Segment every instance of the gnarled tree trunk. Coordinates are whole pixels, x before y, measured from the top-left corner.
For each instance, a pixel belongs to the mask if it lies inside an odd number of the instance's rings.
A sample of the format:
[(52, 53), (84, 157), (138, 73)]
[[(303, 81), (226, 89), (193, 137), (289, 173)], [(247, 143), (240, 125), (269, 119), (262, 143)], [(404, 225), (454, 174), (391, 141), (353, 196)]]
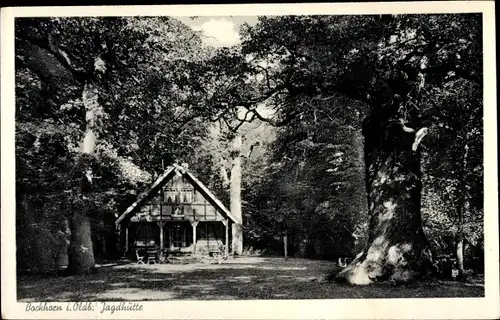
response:
[(91, 238), (91, 228), (89, 216), (80, 212), (75, 212), (70, 220), (71, 240), (71, 244), (68, 251), (68, 256), (69, 262), (68, 269), (68, 273), (77, 275), (88, 274), (93, 271), (95, 264), (93, 250), (93, 246)]
[[(86, 274), (92, 272), (95, 266), (90, 220), (85, 208), (77, 208), (70, 219), (71, 239), (71, 243), (68, 255), (69, 260), (68, 273), (73, 274)], [(94, 132), (99, 127), (102, 116), (102, 109), (98, 103), (98, 90), (96, 85), (91, 81), (86, 83), (83, 90), (82, 99), (86, 109), (86, 132), (81, 145), (81, 150), (82, 154), (81, 159), (83, 173), (81, 193), (83, 199), (85, 198), (85, 194), (92, 191), (92, 169), (89, 160), (94, 153), (97, 139)]]
[(382, 120), (372, 115), (364, 121), (366, 180), (369, 216), (369, 229), (368, 242), (364, 251), (358, 255), (354, 261), (338, 274), (337, 279), (346, 281), (352, 284), (369, 284), (378, 280), (391, 280), (398, 283), (411, 281), (427, 270), (432, 259), (428, 242), (422, 228), (420, 211), (421, 187), (420, 156), (417, 147), (428, 129), (424, 128), (417, 131), (407, 127), (399, 120)]

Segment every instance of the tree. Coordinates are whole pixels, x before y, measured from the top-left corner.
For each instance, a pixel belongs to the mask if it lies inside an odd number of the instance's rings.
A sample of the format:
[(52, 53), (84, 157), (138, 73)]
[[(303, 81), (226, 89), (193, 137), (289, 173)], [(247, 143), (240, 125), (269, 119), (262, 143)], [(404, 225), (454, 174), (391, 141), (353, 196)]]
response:
[[(438, 99), (443, 101), (437, 125), (433, 127), (432, 137), (426, 151), (426, 156), (423, 162), (424, 169), (428, 176), (427, 180), (434, 185), (443, 190), (443, 194), (446, 198), (447, 207), (440, 209), (441, 213), (437, 212), (433, 214), (435, 218), (431, 223), (439, 223), (440, 216), (445, 215), (446, 223), (438, 226), (454, 236), (454, 251), (458, 264), (459, 278), (464, 280), (464, 247), (469, 246), (475, 246), (482, 235), (482, 221), (483, 199), (482, 184), (483, 174), (482, 105), (481, 97), (482, 91), (479, 85), (472, 85), (467, 81), (458, 79), (449, 83), (436, 95)], [(438, 203), (441, 199), (435, 199)], [(430, 152), (433, 156), (429, 156)]]
[[(356, 230), (366, 217), (366, 200), (362, 159), (362, 139), (360, 129), (354, 127), (359, 120), (357, 113), (342, 113), (341, 108), (330, 108), (333, 99), (324, 98), (309, 101), (312, 107), (293, 120), (287, 125), (276, 128), (276, 138), (261, 145), (267, 154), (254, 159), (253, 163), (247, 166), (245, 184), (249, 226), (250, 242), (255, 248), (272, 250), (282, 254), (281, 234), (286, 232), (290, 241), (290, 255), (334, 260), (355, 255), (354, 250), (360, 240)], [(348, 99), (339, 99), (334, 103), (338, 106), (356, 107), (357, 103)]]
[[(224, 149), (230, 149), (229, 154), (221, 153), (214, 158), (216, 162), (215, 167), (220, 169), (223, 186), (229, 189), (230, 201), (230, 212), (239, 221), (232, 226), (232, 252), (237, 255), (241, 255), (243, 251), (243, 222), (241, 193), (242, 179), (242, 160), (243, 156), (242, 127), (246, 123), (254, 121), (247, 118), (247, 114), (241, 112), (240, 104), (244, 101), (240, 98), (239, 93), (247, 94), (255, 91), (255, 83), (248, 81), (249, 71), (238, 48), (222, 48), (213, 53), (210, 58), (200, 69), (202, 70), (201, 91), (205, 94), (204, 98), (208, 107), (203, 110), (198, 110), (198, 116), (214, 123), (214, 128), (222, 135), (219, 139)], [(221, 149), (211, 149), (216, 152), (221, 152)]]
[[(202, 56), (200, 37), (184, 25), (170, 18), (98, 18), (55, 18), (51, 19), (16, 19), (16, 77), (25, 77), (26, 83), (19, 82), (18, 89), (21, 94), (16, 96), (20, 131), (28, 135), (35, 133), (37, 144), (45, 133), (62, 135), (57, 144), (57, 154), (47, 150), (48, 156), (63, 156), (75, 165), (69, 171), (79, 173), (67, 179), (52, 173), (50, 186), (54, 191), (67, 196), (67, 205), (65, 209), (71, 230), (69, 272), (78, 274), (91, 272), (94, 265), (94, 258), (91, 231), (92, 220), (101, 220), (104, 205), (114, 191), (112, 187), (97, 182), (100, 174), (116, 174), (133, 184), (143, 181), (146, 175), (129, 160), (133, 159), (144, 167), (151, 165), (151, 154), (158, 154), (159, 150), (172, 150), (171, 154), (160, 154), (170, 160), (192, 152), (188, 145), (198, 143), (182, 136), (186, 124), (193, 120), (193, 116), (186, 112), (186, 106), (196, 102), (196, 94), (185, 95), (193, 90), (193, 86), (184, 70), (172, 67)], [(153, 120), (164, 130), (142, 130), (139, 135), (137, 124), (150, 125)], [(167, 84), (183, 88), (173, 92), (158, 75), (174, 78)], [(203, 134), (205, 128), (201, 125), (186, 128), (195, 134)], [(26, 192), (26, 184), (18, 184), (19, 191)], [(148, 148), (140, 149), (137, 143), (144, 145), (147, 140)], [(23, 145), (25, 152), (30, 152), (30, 145)], [(60, 186), (53, 180), (68, 182)], [(180, 39), (184, 39), (182, 47), (176, 42)], [(166, 62), (166, 69), (161, 69), (162, 62)], [(17, 177), (24, 180), (24, 171)], [(186, 145), (182, 150), (178, 146), (182, 143)], [(27, 154), (18, 154), (20, 160)]]
[[(245, 173), (249, 158), (261, 142), (261, 137), (254, 132), (258, 130), (255, 125), (242, 124), (235, 132), (222, 123), (213, 123), (210, 138), (206, 140), (201, 152), (200, 158), (208, 159), (210, 176), (207, 180), (211, 182), (210, 186), (222, 201), (230, 204), (229, 205), (232, 215), (238, 219), (240, 223), (233, 225), (231, 239), (231, 244), (232, 252), (237, 255), (241, 255), (243, 251), (244, 222), (244, 207), (247, 202), (242, 199), (242, 193), (244, 190)], [(200, 165), (199, 160), (196, 160), (196, 166)]]
[[(257, 25), (244, 30), (243, 52), (273, 68), (267, 68), (263, 83), (268, 85), (261, 97), (269, 99), (277, 117), (284, 120), (302, 113), (304, 109), (294, 102), (320, 95), (340, 94), (366, 103), (370, 110), (363, 122), (363, 133), (365, 137), (365, 159), (369, 214), (369, 240), (366, 248), (338, 277), (354, 284), (367, 284), (377, 280), (388, 279), (398, 282), (407, 282), (426, 274), (432, 264), (429, 244), (422, 230), (420, 209), (421, 181), (419, 146), (428, 126), (432, 126), (442, 101), (436, 101), (433, 96), (445, 84), (458, 79), (473, 83), (481, 83), (481, 19), (479, 15), (465, 14), (461, 15), (341, 16), (290, 16), (275, 18), (262, 17)], [(251, 103), (247, 108), (256, 118), (263, 118)], [(468, 64), (469, 59), (475, 62)]]

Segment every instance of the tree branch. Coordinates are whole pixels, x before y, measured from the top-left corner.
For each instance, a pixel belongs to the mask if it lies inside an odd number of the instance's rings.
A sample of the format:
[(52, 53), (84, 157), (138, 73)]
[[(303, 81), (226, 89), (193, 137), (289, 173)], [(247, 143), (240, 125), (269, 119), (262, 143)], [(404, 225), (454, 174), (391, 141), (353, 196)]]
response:
[(267, 87), (270, 91), (271, 90), (270, 79), (269, 74), (266, 68), (265, 68), (261, 66), (257, 65), (258, 66), (254, 66), (252, 67), (257, 68), (263, 70), (265, 74)]
[(18, 40), (27, 42), (33, 45), (46, 50), (54, 56), (64, 68), (68, 70), (78, 82), (84, 83), (88, 77), (87, 73), (76, 68), (72, 64), (67, 54), (58, 48), (57, 44), (57, 40), (56, 42), (53, 37), (49, 35), (47, 39), (42, 39), (23, 34), (23, 35), (17, 38)]
[(300, 111), (296, 111), (289, 114), (283, 119), (280, 121), (276, 121), (272, 119), (266, 118), (259, 114), (256, 110), (252, 110), (256, 118), (271, 125), (275, 127), (278, 127), (283, 126), (288, 124), (297, 116), (302, 112)]

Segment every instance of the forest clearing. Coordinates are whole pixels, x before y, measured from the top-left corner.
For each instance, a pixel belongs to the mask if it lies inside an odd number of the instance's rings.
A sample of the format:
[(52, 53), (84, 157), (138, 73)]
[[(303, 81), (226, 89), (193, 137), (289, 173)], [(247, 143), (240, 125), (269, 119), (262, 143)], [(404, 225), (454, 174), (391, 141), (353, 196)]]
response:
[(484, 295), (484, 287), (480, 278), (468, 284), (452, 281), (431, 281), (405, 286), (397, 286), (387, 283), (363, 287), (355, 287), (331, 283), (325, 280), (325, 275), (332, 270), (332, 263), (320, 260), (290, 259), (285, 261), (281, 258), (242, 257), (228, 263), (211, 265), (201, 264), (179, 265), (164, 264), (152, 265), (122, 264), (102, 266), (97, 274), (88, 275), (83, 279), (74, 276), (41, 278), (33, 277), (21, 277), (18, 286), (18, 300), (24, 302), (53, 301), (122, 301), (189, 300), (276, 299), (344, 299), (367, 298), (418, 298), (449, 297), (480, 297)]
[[(407, 297), (484, 297), (484, 188), (482, 15), (477, 13), (458, 14), (181, 17), (66, 17), (20, 18), (15, 20), (16, 138), (16, 270), (19, 301), (169, 300), (390, 298)], [(214, 30), (206, 26), (230, 25), (234, 37), (217, 43), (204, 30)]]

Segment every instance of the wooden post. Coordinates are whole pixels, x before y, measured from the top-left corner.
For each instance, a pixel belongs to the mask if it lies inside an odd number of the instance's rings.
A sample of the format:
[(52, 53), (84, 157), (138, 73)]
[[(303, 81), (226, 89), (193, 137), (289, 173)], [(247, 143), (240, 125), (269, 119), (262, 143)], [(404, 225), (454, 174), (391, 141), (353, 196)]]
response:
[(173, 237), (173, 230), (172, 225), (169, 230), (169, 249), (173, 248), (172, 247)]
[(121, 226), (122, 225), (118, 224), (116, 229), (115, 232), (115, 244), (116, 252), (121, 255), (122, 253), (121, 248), (122, 250), (121, 243)]
[(191, 223), (193, 230), (193, 247), (192, 252), (195, 256), (197, 254), (196, 247), (197, 238), (196, 237), (196, 228), (199, 222), (195, 220), (191, 222)]
[(160, 191), (159, 199), (160, 211), (160, 217), (164, 216), (163, 215), (163, 211), (164, 195), (163, 186), (161, 186)]
[(164, 228), (165, 222), (163, 221), (158, 221), (157, 223), (160, 228), (160, 251), (163, 252), (164, 246)]
[(129, 227), (128, 224), (125, 230), (125, 253), (128, 253), (129, 249)]
[(223, 220), (223, 222), (225, 226), (225, 255), (227, 256), (229, 253), (229, 219), (225, 219), (227, 220)]
[(284, 252), (285, 260), (287, 260), (287, 237), (288, 239), (287, 234), (287, 230), (285, 230), (283, 238), (284, 240)]

